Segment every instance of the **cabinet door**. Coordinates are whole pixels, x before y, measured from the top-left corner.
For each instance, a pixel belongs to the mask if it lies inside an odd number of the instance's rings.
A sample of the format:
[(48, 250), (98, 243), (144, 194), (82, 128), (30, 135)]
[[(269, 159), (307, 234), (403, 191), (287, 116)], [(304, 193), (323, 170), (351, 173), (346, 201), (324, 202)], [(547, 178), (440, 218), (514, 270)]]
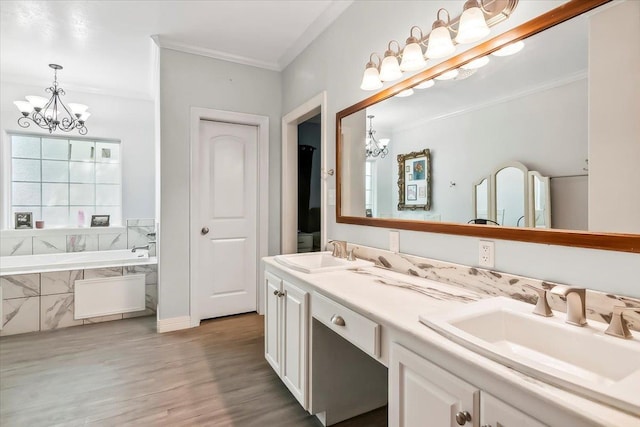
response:
[(308, 372), (307, 365), (308, 347), (307, 343), (308, 337), (308, 293), (287, 281), (283, 281), (284, 301), (282, 325), (283, 348), (282, 352), (281, 377), (285, 384), (303, 407), (307, 409), (307, 382)]
[(482, 390), (480, 400), (480, 415), (481, 419), (480, 423), (482, 427), (545, 427), (545, 425), (502, 401), (487, 393)]
[[(416, 354), (393, 342), (391, 350), (389, 369), (389, 385), (390, 389), (389, 404), (389, 426), (394, 427), (423, 427), (436, 426), (440, 427), (477, 426), (479, 421), (475, 419), (478, 412), (478, 406), (479, 390)], [(469, 413), (471, 421), (460, 424), (456, 421), (456, 416), (459, 412), (461, 417), (465, 411)]]
[(282, 280), (273, 274), (266, 272), (265, 275), (266, 284), (265, 301), (265, 358), (279, 376), (281, 372), (281, 350), (282, 346), (281, 333), (281, 320), (283, 299), (280, 295), (282, 291)]

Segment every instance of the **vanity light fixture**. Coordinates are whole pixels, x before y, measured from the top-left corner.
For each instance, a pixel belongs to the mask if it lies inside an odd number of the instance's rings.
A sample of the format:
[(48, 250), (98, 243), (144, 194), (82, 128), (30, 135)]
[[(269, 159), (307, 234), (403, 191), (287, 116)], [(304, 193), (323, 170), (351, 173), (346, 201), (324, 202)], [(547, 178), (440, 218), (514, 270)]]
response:
[[(455, 53), (455, 44), (471, 43), (481, 39), (489, 34), (491, 27), (509, 18), (520, 0), (468, 0), (464, 5), (462, 14), (452, 20), (449, 13), (445, 8), (439, 8), (430, 33), (424, 33), (418, 26), (411, 26), (404, 49), (395, 39), (389, 42), (383, 58), (377, 66), (373, 60), (373, 53), (366, 66), (361, 85), (362, 90), (376, 90), (381, 88), (383, 82), (393, 81), (401, 78), (404, 71), (410, 72), (419, 70), (426, 67), (426, 59), (439, 59)], [(422, 54), (422, 48), (426, 46), (426, 53)], [(391, 47), (395, 42), (397, 49)], [(452, 41), (452, 34), (456, 35)]]
[(454, 69), (445, 72), (435, 77), (436, 80), (449, 80), (453, 79), (457, 77), (459, 73), (459, 69)]
[[(398, 61), (398, 57), (400, 54), (400, 46), (398, 42), (393, 40), (388, 43), (388, 48), (385, 53), (384, 58), (381, 64), (380, 69), (380, 80), (384, 82), (389, 81), (393, 81), (398, 79), (402, 77), (402, 72), (399, 65)], [(398, 46), (398, 50), (394, 51), (391, 46), (393, 42)]]
[[(421, 47), (419, 43), (423, 36), (421, 29), (414, 25), (410, 30), (410, 37), (407, 38), (405, 47), (402, 52), (402, 59), (400, 66), (401, 71), (414, 71), (426, 67), (426, 61)], [(417, 29), (419, 33), (419, 39), (413, 36), (413, 29)]]
[(466, 64), (461, 66), (462, 69), (467, 70), (473, 70), (478, 69), (488, 64), (490, 60), (488, 56), (484, 56), (473, 60)]
[(524, 42), (522, 41), (518, 41), (514, 43), (512, 43), (490, 54), (499, 57), (507, 56), (512, 55), (521, 51), (524, 47)]
[[(445, 8), (438, 9), (436, 20), (432, 26), (432, 30), (429, 37), (426, 54), (428, 58), (436, 59), (445, 57), (451, 54), (455, 51), (455, 47), (451, 38), (451, 34), (449, 29), (450, 23), (450, 17), (448, 12)], [(447, 22), (439, 18), (442, 11), (447, 14)]]
[(489, 34), (490, 30), (485, 19), (484, 14), (489, 12), (484, 7), (482, 0), (467, 0), (463, 7), (463, 14), (461, 15), (457, 35), (455, 39), (457, 43), (461, 44), (472, 43), (481, 39)]
[[(360, 88), (363, 90), (376, 90), (382, 88), (383, 84), (380, 78), (379, 70), (379, 66), (381, 62), (380, 58), (376, 53), (372, 53), (370, 57), (370, 61), (367, 63)], [(373, 61), (374, 55), (378, 58), (378, 66)]]
[(433, 87), (435, 85), (435, 81), (432, 79), (430, 79), (419, 84), (414, 87), (416, 89), (425, 89)]
[(367, 137), (365, 138), (365, 142), (366, 158), (374, 158), (378, 157), (383, 158), (389, 153), (388, 146), (390, 139), (388, 138), (384, 138), (376, 139), (375, 136), (376, 131), (373, 128), (372, 123), (372, 119), (376, 116), (372, 115), (366, 115), (370, 122), (369, 124), (369, 128), (367, 131)]
[(60, 97), (65, 95), (65, 91), (58, 86), (57, 77), (57, 71), (64, 68), (57, 64), (48, 64), (54, 71), (54, 77), (53, 86), (45, 89), (45, 92), (52, 94), (49, 99), (38, 96), (26, 96), (26, 101), (14, 101), (14, 103), (20, 111), (22, 115), (18, 120), (18, 124), (23, 128), (28, 128), (32, 122), (41, 128), (48, 130), (50, 134), (57, 130), (68, 132), (77, 129), (81, 135), (86, 135), (88, 131), (85, 125), (86, 120), (92, 114), (88, 112), (88, 106), (81, 104), (73, 103), (69, 103), (69, 107), (65, 106)]

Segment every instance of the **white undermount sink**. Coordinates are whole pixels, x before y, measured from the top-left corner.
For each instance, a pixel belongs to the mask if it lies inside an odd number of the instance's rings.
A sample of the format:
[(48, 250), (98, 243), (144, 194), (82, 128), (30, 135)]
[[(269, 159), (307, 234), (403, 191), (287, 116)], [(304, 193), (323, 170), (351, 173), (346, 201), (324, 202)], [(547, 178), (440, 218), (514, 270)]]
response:
[(502, 297), (497, 297), (468, 304), (460, 308), (446, 313), (420, 316), (420, 321), (451, 340), (499, 363), (546, 382), (635, 414), (640, 413), (640, 339), (625, 340), (604, 334), (605, 324), (593, 321), (583, 328), (565, 323), (566, 314), (554, 311), (554, 317), (542, 317), (532, 313), (533, 305)]
[(374, 266), (374, 262), (358, 259), (351, 261), (341, 258), (333, 257), (330, 252), (310, 252), (308, 253), (278, 255), (274, 257), (277, 262), (285, 266), (295, 270), (307, 273), (320, 273), (325, 272), (360, 268)]

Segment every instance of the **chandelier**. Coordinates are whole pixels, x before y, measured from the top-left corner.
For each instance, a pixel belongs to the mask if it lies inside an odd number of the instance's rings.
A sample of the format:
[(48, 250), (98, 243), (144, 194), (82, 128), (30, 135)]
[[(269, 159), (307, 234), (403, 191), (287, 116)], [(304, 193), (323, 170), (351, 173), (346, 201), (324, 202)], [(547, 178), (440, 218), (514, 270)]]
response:
[(52, 94), (49, 99), (38, 96), (26, 96), (26, 101), (13, 101), (22, 114), (17, 123), (23, 128), (28, 128), (32, 122), (41, 128), (48, 130), (50, 134), (57, 130), (69, 132), (75, 129), (82, 135), (87, 135), (87, 129), (85, 123), (87, 118), (92, 114), (88, 112), (88, 106), (81, 104), (69, 103), (69, 108), (64, 105), (60, 97), (65, 95), (65, 91), (58, 86), (57, 77), (57, 71), (64, 68), (57, 64), (48, 64), (54, 71), (54, 77), (53, 86), (45, 89), (45, 92)]
[(372, 119), (376, 116), (372, 115), (368, 115), (367, 117), (370, 121), (366, 139), (365, 140), (366, 158), (375, 158), (379, 156), (383, 158), (387, 155), (389, 151), (387, 147), (390, 141), (390, 138), (384, 138), (376, 139), (375, 136), (376, 131), (373, 128), (372, 123)]

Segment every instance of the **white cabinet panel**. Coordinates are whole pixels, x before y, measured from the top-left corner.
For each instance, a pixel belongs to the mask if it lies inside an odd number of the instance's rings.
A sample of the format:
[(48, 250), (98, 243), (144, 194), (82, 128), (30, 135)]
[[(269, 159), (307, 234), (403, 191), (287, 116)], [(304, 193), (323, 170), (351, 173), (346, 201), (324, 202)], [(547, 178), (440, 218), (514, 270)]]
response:
[(460, 425), (456, 420), (456, 414), (468, 412), (471, 421), (462, 424), (470, 427), (478, 425), (474, 418), (478, 412), (479, 389), (459, 379), (423, 358), (401, 346), (394, 343), (391, 349), (389, 377), (390, 396), (389, 405), (389, 426), (394, 427), (412, 427), (429, 426), (456, 427)]
[(284, 297), (283, 322), (282, 327), (283, 347), (281, 365), (281, 375), (284, 382), (300, 403), (306, 408), (307, 371), (308, 347), (307, 340), (308, 332), (308, 293), (284, 280), (283, 285)]
[(280, 352), (281, 342), (280, 335), (281, 299), (278, 294), (282, 291), (282, 279), (267, 272), (265, 274), (266, 282), (265, 305), (265, 358), (279, 376), (280, 374)]
[(480, 423), (482, 427), (545, 427), (545, 425), (502, 401), (487, 393), (482, 390), (480, 401), (480, 413), (481, 419)]

